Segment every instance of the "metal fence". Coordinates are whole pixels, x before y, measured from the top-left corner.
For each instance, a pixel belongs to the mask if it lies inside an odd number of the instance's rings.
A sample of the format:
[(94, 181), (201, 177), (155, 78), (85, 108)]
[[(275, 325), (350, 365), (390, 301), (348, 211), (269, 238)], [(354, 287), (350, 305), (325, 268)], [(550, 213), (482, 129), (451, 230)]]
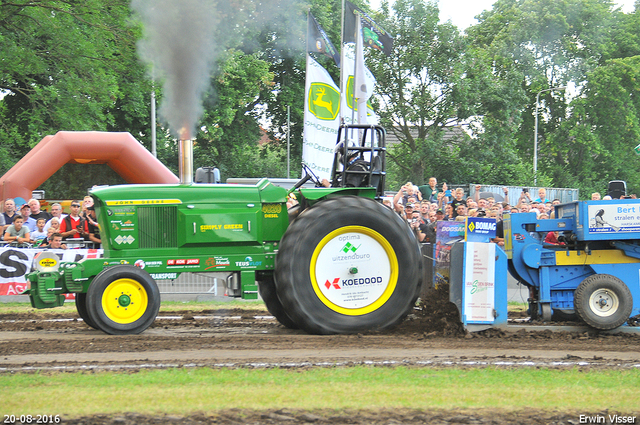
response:
[[(481, 185), (481, 193), (488, 192), (500, 195), (501, 198), (504, 194), (503, 188), (507, 186), (508, 190), (509, 204), (513, 206), (517, 204), (522, 193), (525, 188), (520, 186), (509, 186), (487, 185)], [(579, 189), (561, 188), (545, 188), (546, 192), (546, 199), (552, 201), (555, 199), (559, 199), (561, 203), (573, 202), (579, 200)], [(465, 196), (474, 196), (475, 192), (475, 185), (470, 185), (462, 187), (465, 189)], [(539, 187), (528, 187), (529, 192), (533, 200), (537, 199)]]
[(182, 273), (177, 279), (169, 280), (157, 280), (158, 288), (161, 294), (210, 294), (218, 297), (219, 291), (223, 292), (227, 274), (221, 273)]

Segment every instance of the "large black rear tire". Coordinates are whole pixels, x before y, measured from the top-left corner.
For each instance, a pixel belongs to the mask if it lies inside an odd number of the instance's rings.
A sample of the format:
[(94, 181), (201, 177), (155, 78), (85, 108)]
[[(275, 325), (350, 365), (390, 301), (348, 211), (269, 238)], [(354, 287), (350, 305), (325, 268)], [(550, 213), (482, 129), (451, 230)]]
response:
[(117, 265), (105, 269), (95, 277), (88, 288), (86, 305), (89, 318), (99, 329), (108, 334), (117, 335), (139, 334), (148, 328), (154, 321), (157, 316), (160, 305), (160, 294), (156, 283), (146, 271), (131, 265)]
[(574, 305), (576, 313), (586, 323), (595, 329), (606, 330), (617, 328), (628, 320), (633, 308), (633, 297), (627, 285), (617, 277), (606, 274), (594, 274), (584, 279), (578, 286), (574, 293)]
[(422, 278), (422, 260), (419, 245), (406, 223), (390, 209), (371, 199), (351, 196), (344, 196), (326, 200), (314, 205), (292, 223), (282, 239), (276, 261), (275, 273), (277, 294), (287, 314), (301, 328), (309, 333), (324, 334), (355, 333), (368, 330), (381, 330), (398, 324), (413, 308), (421, 288)]
[(298, 327), (294, 321), (289, 317), (284, 308), (277, 295), (276, 288), (273, 275), (269, 274), (269, 275), (266, 274), (261, 276), (258, 285), (259, 293), (265, 304), (269, 313), (275, 317), (280, 324), (290, 329), (298, 329)]

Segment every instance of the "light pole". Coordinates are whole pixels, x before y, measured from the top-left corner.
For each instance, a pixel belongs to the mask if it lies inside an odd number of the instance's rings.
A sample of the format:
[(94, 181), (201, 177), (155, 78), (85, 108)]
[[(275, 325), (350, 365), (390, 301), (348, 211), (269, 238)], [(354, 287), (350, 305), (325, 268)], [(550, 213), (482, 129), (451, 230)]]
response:
[(533, 168), (534, 180), (534, 186), (537, 186), (537, 170), (538, 148), (538, 118), (539, 98), (540, 94), (544, 92), (558, 90), (566, 90), (566, 85), (561, 87), (556, 87), (552, 88), (544, 89), (538, 92), (536, 96), (535, 121), (534, 146)]

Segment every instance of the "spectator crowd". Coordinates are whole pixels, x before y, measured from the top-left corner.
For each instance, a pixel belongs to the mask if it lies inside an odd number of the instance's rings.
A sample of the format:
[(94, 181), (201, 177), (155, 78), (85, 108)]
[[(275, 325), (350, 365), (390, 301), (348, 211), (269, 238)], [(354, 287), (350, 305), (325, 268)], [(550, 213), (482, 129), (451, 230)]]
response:
[(64, 213), (61, 203), (53, 203), (49, 212), (41, 210), (40, 200), (32, 199), (18, 208), (14, 199), (10, 198), (5, 199), (2, 205), (4, 210), (0, 216), (0, 226), (2, 230), (0, 240), (4, 246), (43, 248), (66, 249), (68, 244), (79, 247), (99, 247), (101, 243), (100, 234), (93, 204), (93, 199), (87, 195), (82, 202), (75, 200), (71, 202), (69, 213)]
[[(546, 188), (539, 188), (536, 199), (525, 187), (516, 201), (510, 201), (508, 187), (501, 188), (503, 193), (500, 201), (496, 201), (495, 196), (480, 197), (482, 185), (476, 185), (473, 196), (465, 196), (464, 190), (460, 188), (449, 190), (445, 182), (439, 189), (436, 177), (431, 177), (426, 185), (418, 186), (409, 182), (402, 186), (392, 200), (386, 200), (385, 204), (397, 212), (408, 224), (418, 240), (423, 243), (436, 243), (437, 221), (465, 221), (465, 217), (484, 217), (496, 219), (497, 223), (497, 235), (494, 241), (499, 245), (504, 246), (502, 227), (502, 219), (505, 212), (510, 213), (535, 212), (537, 219), (544, 219), (555, 218), (554, 206), (561, 203), (560, 199), (548, 199)], [(557, 232), (548, 232), (545, 242), (558, 245)], [(590, 200), (612, 200), (611, 196), (601, 197), (600, 193), (592, 193)], [(622, 197), (636, 199), (635, 195)]]

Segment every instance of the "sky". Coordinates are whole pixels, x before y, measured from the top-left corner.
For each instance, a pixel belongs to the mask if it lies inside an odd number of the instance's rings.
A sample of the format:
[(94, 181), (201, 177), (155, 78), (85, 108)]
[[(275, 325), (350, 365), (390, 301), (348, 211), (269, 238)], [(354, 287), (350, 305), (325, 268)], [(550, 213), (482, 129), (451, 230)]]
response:
[[(479, 14), (484, 10), (490, 9), (495, 0), (439, 0), (439, 5), (441, 20), (444, 21), (450, 20), (456, 26), (461, 29), (467, 28), (468, 26), (479, 23), (474, 17)], [(624, 13), (629, 13), (633, 11), (634, 0), (618, 0), (614, 2), (623, 9)], [(373, 7), (378, 0), (371, 0), (371, 4)]]
[[(495, 0), (438, 0), (441, 19), (443, 21), (451, 20), (452, 23), (461, 30), (466, 28), (473, 24), (477, 24), (477, 20), (473, 17), (480, 14), (484, 10), (490, 9)], [(614, 2), (623, 9), (624, 12), (629, 13), (633, 11), (633, 5), (635, 0), (618, 0)], [(375, 10), (379, 8), (380, 0), (370, 0), (371, 7)]]

